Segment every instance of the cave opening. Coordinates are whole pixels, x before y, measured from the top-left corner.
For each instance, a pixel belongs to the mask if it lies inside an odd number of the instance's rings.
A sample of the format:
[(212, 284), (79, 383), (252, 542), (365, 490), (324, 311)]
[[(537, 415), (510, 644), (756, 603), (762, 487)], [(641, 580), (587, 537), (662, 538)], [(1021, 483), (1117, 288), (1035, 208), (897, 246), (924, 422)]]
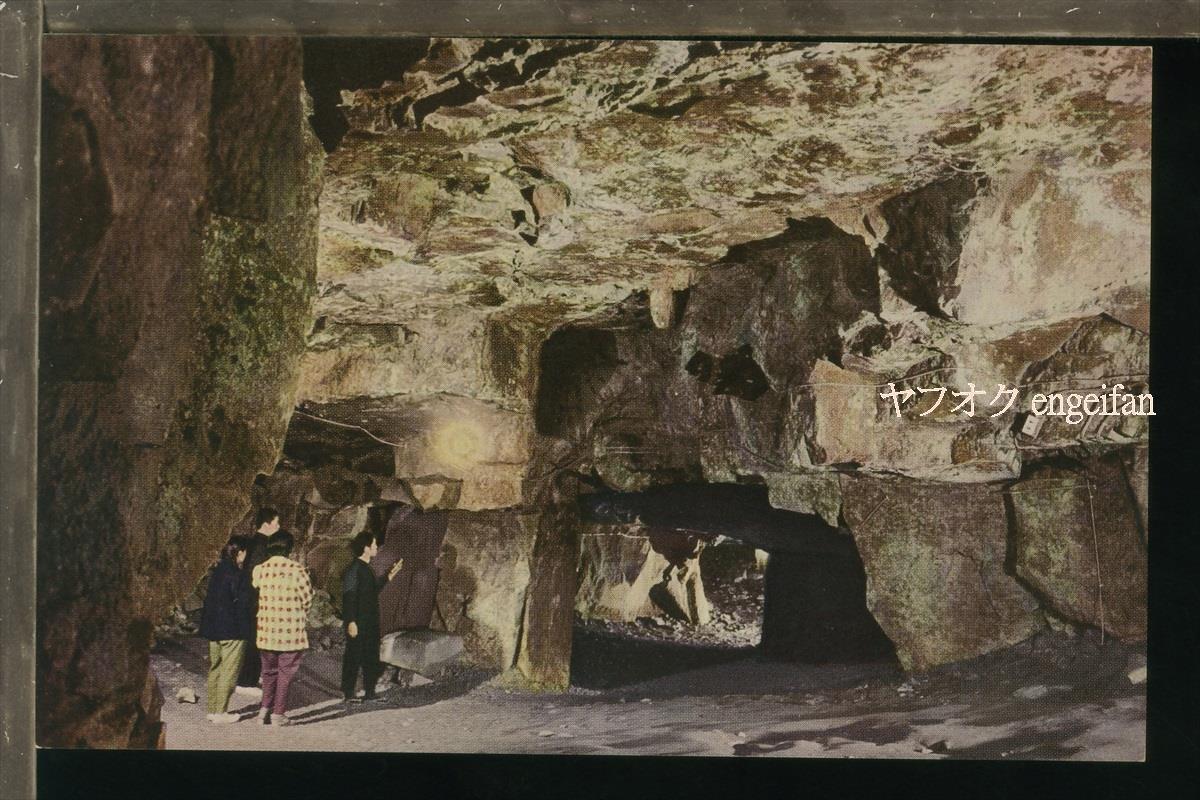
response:
[[(829, 525), (819, 517), (771, 507), (766, 486), (753, 484), (692, 483), (660, 486), (637, 492), (602, 491), (581, 495), (579, 502), (584, 529), (580, 562), (580, 591), (571, 666), (572, 684), (587, 688), (606, 688), (657, 679), (723, 663), (745, 660), (806, 665), (895, 664), (895, 649), (866, 606), (866, 576), (850, 532)], [(604, 542), (622, 536), (619, 546)]]

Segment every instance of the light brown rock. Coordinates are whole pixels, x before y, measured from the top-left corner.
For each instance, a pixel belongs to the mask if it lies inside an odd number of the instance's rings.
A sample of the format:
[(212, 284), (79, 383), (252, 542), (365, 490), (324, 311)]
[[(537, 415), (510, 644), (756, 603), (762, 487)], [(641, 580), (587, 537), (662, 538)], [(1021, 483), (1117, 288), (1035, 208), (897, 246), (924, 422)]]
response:
[(588, 527), (580, 538), (579, 589), (575, 599), (575, 609), (582, 617), (629, 621), (655, 614), (655, 607), (650, 598), (650, 589), (661, 580), (669, 565), (663, 556), (654, 551), (646, 534), (637, 526), (596, 525)]

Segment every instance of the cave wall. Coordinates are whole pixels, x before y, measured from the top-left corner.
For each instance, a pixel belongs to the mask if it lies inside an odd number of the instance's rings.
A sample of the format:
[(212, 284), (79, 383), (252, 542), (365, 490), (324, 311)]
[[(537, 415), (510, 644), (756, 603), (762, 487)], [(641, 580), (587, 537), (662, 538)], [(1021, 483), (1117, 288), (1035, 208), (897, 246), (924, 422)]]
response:
[[(363, 68), (351, 46), (331, 71), (327, 46), (308, 69), (328, 159), (309, 130), (298, 43), (251, 39), (55, 37), (45, 48), (39, 527), (39, 738), (43, 744), (154, 745), (161, 737), (146, 656), (152, 620), (193, 585), (230, 529), (245, 522), (251, 483), (277, 466), (293, 400), (302, 404), (287, 436), (298, 467), (256, 491), (285, 510), (319, 579), (333, 582), (344, 541), (389, 502), (447, 514), (451, 563), (438, 597), (480, 664), (518, 668), (534, 686), (565, 684), (579, 539), (568, 490), (546, 491), (564, 473), (627, 492), (698, 481), (762, 484), (775, 506), (848, 524), (863, 560), (871, 609), (911, 668), (977, 655), (1038, 628), (1036, 607), (1128, 637), (1143, 636), (1146, 425), (1088, 434), (1051, 423), (1030, 440), (1014, 428), (1024, 404), (995, 419), (966, 421), (914, 401), (896, 421), (872, 385), (964, 388), (968, 380), (1094, 384), (1109, 375), (1147, 373), (1150, 49), (920, 44), (410, 40)], [(989, 495), (967, 514), (953, 497), (1035, 478), (1040, 470), (1086, 473), (1112, 500), (1094, 534), (1077, 496)], [(878, 526), (875, 491), (898, 510), (920, 501), (923, 516)], [(1101, 575), (1127, 576), (1127, 603), (1087, 573), (1087, 536)]]
[(1142, 640), (1147, 632), (1148, 567), (1145, 536), (1139, 519), (1133, 487), (1128, 481), (1117, 453), (1073, 461), (1060, 460), (1037, 465), (1006, 491), (1012, 530), (1012, 569), (1018, 578), (1044, 598), (1052, 611), (1069, 620), (1091, 626), (1126, 640)]
[(515, 665), (522, 646), (527, 603), (533, 579), (533, 562), (538, 542), (541, 515), (535, 511), (495, 510), (479, 512), (449, 512), (449, 524), (441, 555), (442, 564), (436, 598), (437, 610), (431, 628), (462, 636), (466, 660), (488, 669), (507, 670)]
[(578, 573), (578, 587), (575, 602), (576, 613), (583, 619), (604, 619), (633, 623), (637, 618), (654, 616), (659, 613), (650, 596), (650, 589), (660, 582), (670, 565), (662, 554), (654, 550), (647, 532), (638, 524), (605, 524), (587, 523), (581, 528)]
[(317, 208), (323, 156), (305, 118), (299, 42), (276, 39), (125, 38), (59, 36), (44, 42), (44, 85), (39, 435), (38, 640), (37, 731), (40, 746), (145, 747), (161, 744), (157, 692), (147, 671), (152, 622), (192, 587), (246, 508), (254, 475), (275, 468), (292, 404), (316, 286)]
[[(1035, 606), (1062, 607), (1002, 556), (1015, 536), (1013, 517), (993, 492), (1063, 452), (1076, 460), (1119, 453), (1135, 495), (1144, 481), (1144, 425), (1110, 434), (1048, 422), (1036, 436), (1018, 433), (1031, 393), (1002, 415), (959, 416), (919, 390), (967, 390), (969, 383), (1090, 388), (1109, 375), (1147, 373), (1150, 53), (1144, 48), (747, 43), (492, 41), (434, 39), (406, 45), (396, 77), (385, 84), (351, 78), (340, 109), (345, 129), (331, 153), (321, 216), (318, 318), (303, 364), (300, 395), (313, 413), (396, 443), (395, 476), (423, 506), (483, 513), (508, 508), (545, 512), (534, 484), (564, 470), (625, 492), (681, 483), (761, 483), (777, 507), (821, 516), (831, 527), (851, 518), (879, 618), (911, 665), (929, 666), (1001, 647), (1039, 627)], [(898, 503), (925, 484), (919, 499), (932, 526), (911, 519), (886, 536), (861, 521), (861, 487), (886, 487)], [(566, 550), (541, 543), (532, 580), (566, 591)], [(979, 597), (979, 582), (931, 580), (909, 592), (919, 575), (965, 574), (962, 558), (982, 562), (1001, 599)], [(969, 520), (953, 499), (964, 484), (993, 493)], [(914, 394), (899, 420), (874, 388), (891, 383)], [(894, 562), (917, 548), (919, 571), (906, 575)], [(984, 613), (968, 620), (958, 612), (978, 601)], [(847, 502), (843, 475), (860, 477)]]
[(865, 569), (867, 605), (893, 644), (904, 669), (918, 670), (973, 657), (1022, 641), (1046, 626), (1038, 598), (1015, 578), (1008, 563), (1009, 529), (1003, 492), (986, 484), (949, 485), (932, 482), (845, 475), (842, 479), (844, 514)]

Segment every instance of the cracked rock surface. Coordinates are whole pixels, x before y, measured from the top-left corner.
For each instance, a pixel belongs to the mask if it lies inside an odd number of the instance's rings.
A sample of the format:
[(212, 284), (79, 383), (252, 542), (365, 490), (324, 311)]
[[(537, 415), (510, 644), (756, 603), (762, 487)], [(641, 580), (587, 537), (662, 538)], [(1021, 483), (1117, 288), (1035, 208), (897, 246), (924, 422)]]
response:
[[(337, 99), (345, 134), (332, 141), (323, 196), (316, 322), (302, 366), (299, 396), (314, 416), (360, 427), (396, 446), (395, 475), (424, 508), (501, 509), (536, 503), (540, 483), (565, 471), (625, 492), (681, 483), (766, 483), (772, 503), (851, 529), (868, 577), (868, 604), (909, 668), (921, 669), (1014, 644), (1044, 627), (1046, 611), (1098, 626), (1077, 557), (1048, 563), (1037, 533), (1024, 535), (1029, 563), (1006, 566), (1005, 551), (1019, 524), (996, 490), (1064, 457), (1080, 471), (1097, 458), (1121, 458), (1134, 497), (1144, 483), (1144, 425), (1073, 425), (1051, 418), (1036, 435), (1022, 432), (1034, 393), (1145, 381), (1148, 367), (1150, 53), (1146, 48), (436, 39), (406, 45), (404, 66), (382, 80), (349, 82)], [(628, 577), (586, 584), (588, 598), (622, 595), (644, 558), (632, 553)], [(1103, 624), (1137, 633), (1137, 612), (1114, 613)], [(955, 410), (957, 392), (981, 392), (972, 417)], [(869, 518), (879, 492), (894, 499), (889, 517)], [(879, 393), (892, 385), (907, 394), (899, 413)], [(1034, 500), (1038, 513), (1078, 514)], [(1113, 544), (1132, 563), (1145, 551)], [(1020, 389), (1006, 408), (999, 386)], [(945, 485), (974, 498), (964, 508)]]

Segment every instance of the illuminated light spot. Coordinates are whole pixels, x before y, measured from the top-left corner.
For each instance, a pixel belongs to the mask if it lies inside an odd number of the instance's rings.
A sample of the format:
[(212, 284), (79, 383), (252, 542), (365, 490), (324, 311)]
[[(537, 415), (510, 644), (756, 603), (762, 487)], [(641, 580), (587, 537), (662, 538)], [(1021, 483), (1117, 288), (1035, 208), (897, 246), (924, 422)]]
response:
[(460, 465), (480, 461), (484, 445), (484, 434), (476, 425), (466, 422), (452, 422), (437, 428), (432, 437), (432, 447), (437, 457), (444, 462)]

